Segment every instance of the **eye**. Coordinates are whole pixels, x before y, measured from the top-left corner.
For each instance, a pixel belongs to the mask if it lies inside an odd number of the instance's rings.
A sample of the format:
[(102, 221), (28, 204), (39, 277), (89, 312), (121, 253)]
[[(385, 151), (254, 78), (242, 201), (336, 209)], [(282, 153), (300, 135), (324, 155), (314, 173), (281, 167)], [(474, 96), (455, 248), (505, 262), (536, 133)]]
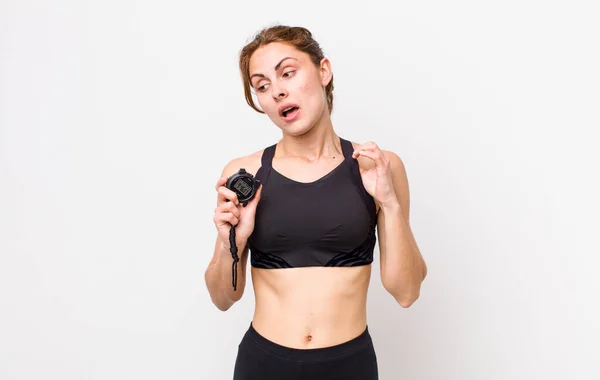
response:
[[(290, 75), (294, 73), (296, 72), (292, 70), (292, 71), (285, 72), (283, 75), (285, 77), (289, 77), (292, 76)], [(289, 75), (287, 74), (291, 74)]]
[(266, 90), (266, 86), (269, 84), (264, 84), (266, 85), (263, 85), (257, 88), (257, 91), (262, 92), (264, 92)]

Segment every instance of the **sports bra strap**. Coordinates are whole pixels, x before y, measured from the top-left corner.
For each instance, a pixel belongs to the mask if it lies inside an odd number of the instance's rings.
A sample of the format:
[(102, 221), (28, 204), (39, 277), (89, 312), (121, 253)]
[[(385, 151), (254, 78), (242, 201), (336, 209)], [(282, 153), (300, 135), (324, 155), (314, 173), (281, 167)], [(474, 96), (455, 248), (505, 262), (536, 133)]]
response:
[(362, 181), (359, 165), (357, 160), (352, 157), (354, 149), (351, 142), (342, 138), (340, 138), (341, 143), (346, 163), (349, 167), (354, 184), (362, 197), (370, 215), (372, 224), (376, 222), (376, 205), (373, 198), (366, 190)]
[(270, 169), (271, 167), (273, 158), (275, 153), (276, 145), (277, 144), (274, 144), (264, 149), (261, 159), (261, 164), (263, 167), (267, 167)]
[(348, 162), (354, 159), (352, 157), (353, 150), (354, 150), (351, 142), (340, 137), (340, 140), (344, 157)]
[(261, 166), (256, 173), (255, 178), (259, 180), (260, 183), (264, 184), (269, 174), (272, 167), (272, 161), (275, 152), (276, 144), (274, 144), (264, 149), (261, 159)]

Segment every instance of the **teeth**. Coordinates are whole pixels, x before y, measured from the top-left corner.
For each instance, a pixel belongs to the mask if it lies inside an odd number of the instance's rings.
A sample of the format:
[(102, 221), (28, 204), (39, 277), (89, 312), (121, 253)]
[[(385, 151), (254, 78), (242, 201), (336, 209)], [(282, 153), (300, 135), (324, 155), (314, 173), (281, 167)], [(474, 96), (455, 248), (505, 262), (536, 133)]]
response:
[(283, 112), (286, 112), (294, 108), (294, 106), (290, 106), (292, 107), (289, 107), (283, 110)]

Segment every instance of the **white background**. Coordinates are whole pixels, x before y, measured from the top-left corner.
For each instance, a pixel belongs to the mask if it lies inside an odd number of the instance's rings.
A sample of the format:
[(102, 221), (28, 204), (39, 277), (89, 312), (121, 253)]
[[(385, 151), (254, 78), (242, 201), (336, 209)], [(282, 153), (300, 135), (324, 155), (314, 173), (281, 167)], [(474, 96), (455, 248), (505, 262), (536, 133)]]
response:
[(411, 226), (430, 270), (417, 303), (403, 310), (381, 286), (378, 270), (374, 269), (368, 303), (368, 321), (379, 359), (381, 380), (599, 379), (600, 283), (595, 278), (599, 264), (598, 138), (600, 94), (599, 13), (591, 1), (448, 1), (335, 3), (316, 1), (228, 2), (205, 4), (199, 1), (46, 1), (2, 0), (0, 7), (0, 378), (4, 380), (39, 379), (230, 379), (239, 341), (251, 322), (254, 300), (250, 286), (241, 301), (224, 314), (211, 304), (203, 274), (212, 254), (216, 231), (212, 221), (215, 199), (214, 183), (228, 160), (266, 147), (280, 139), (280, 130), (245, 104), (237, 63), (238, 50), (261, 28), (279, 23), (309, 27), (332, 62), (335, 87), (334, 128), (339, 135), (356, 142), (374, 141), (399, 155), (406, 165), (411, 191)]

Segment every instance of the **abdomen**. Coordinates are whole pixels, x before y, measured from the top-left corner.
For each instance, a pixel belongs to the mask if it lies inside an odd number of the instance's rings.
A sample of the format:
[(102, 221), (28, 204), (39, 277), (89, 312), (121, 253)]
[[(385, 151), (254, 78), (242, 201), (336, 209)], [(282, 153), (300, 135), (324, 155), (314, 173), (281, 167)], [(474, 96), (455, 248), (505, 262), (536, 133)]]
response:
[(254, 328), (266, 338), (283, 346), (302, 349), (332, 346), (353, 339), (364, 331), (366, 324), (366, 300), (372, 265), (353, 267), (310, 267), (275, 269), (251, 268), (256, 305), (253, 323)]

